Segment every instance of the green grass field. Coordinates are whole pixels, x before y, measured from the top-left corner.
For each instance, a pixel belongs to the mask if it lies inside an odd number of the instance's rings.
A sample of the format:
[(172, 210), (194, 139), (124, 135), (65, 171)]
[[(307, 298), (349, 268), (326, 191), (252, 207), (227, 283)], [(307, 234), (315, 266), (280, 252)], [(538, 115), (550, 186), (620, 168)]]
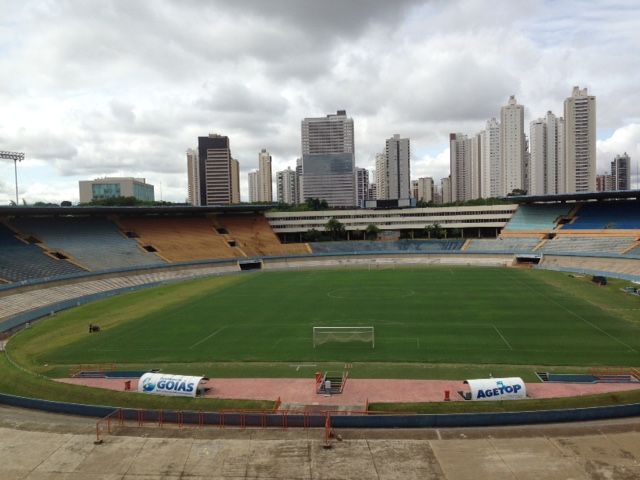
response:
[[(616, 280), (601, 288), (582, 278), (573, 278), (565, 273), (522, 269), (464, 267), (429, 267), (425, 268), (309, 270), (255, 273), (207, 279), (132, 293), (74, 309), (39, 324), (19, 339), (25, 356), (38, 365), (101, 363), (156, 365), (219, 362), (383, 362), (526, 365), (604, 365), (635, 366), (640, 365), (640, 309), (638, 298), (622, 292)], [(312, 326), (375, 326), (375, 348), (363, 342), (329, 343), (312, 348)], [(102, 326), (102, 332), (88, 334), (88, 322)]]

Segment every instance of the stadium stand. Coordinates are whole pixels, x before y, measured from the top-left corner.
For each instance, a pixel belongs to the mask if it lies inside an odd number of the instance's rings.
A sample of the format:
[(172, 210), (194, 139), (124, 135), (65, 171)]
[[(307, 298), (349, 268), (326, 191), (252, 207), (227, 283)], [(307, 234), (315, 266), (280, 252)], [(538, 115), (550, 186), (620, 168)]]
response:
[(392, 253), (431, 252), (441, 252), (460, 251), (465, 242), (464, 240), (412, 240), (390, 241), (361, 241), (339, 242), (321, 242), (310, 244), (313, 253), (362, 253), (379, 252)]
[(311, 252), (306, 244), (282, 244), (265, 217), (262, 215), (252, 215), (236, 216), (220, 215), (212, 219), (217, 228), (227, 232), (222, 235), (230, 242), (235, 243), (236, 247), (243, 253), (245, 257), (251, 257), (275, 255), (284, 255), (307, 254)]
[(137, 236), (136, 240), (142, 245), (152, 246), (163, 258), (170, 262), (182, 262), (243, 257), (244, 255), (228, 243), (224, 236), (218, 233), (211, 219), (207, 217), (187, 217), (183, 218), (164, 217), (160, 218), (119, 219), (118, 223), (125, 232), (134, 232)]
[(625, 201), (621, 202), (590, 202), (581, 204), (581, 205), (571, 222), (563, 226), (562, 230), (582, 230), (586, 229), (597, 230), (607, 229), (624, 230), (633, 230), (640, 229), (640, 206), (637, 201)]
[(18, 239), (18, 233), (0, 221), (0, 275), (1, 283), (21, 282), (34, 279), (55, 277), (86, 272), (84, 269), (65, 260), (55, 258), (46, 254), (47, 250), (25, 240)]
[(544, 253), (593, 253), (619, 255), (630, 248), (635, 244), (635, 238), (627, 237), (590, 236), (586, 237), (567, 236), (557, 235), (556, 237), (548, 241), (541, 246), (538, 251)]
[(527, 237), (501, 237), (497, 239), (472, 239), (463, 251), (468, 252), (477, 252), (484, 251), (508, 253), (529, 252), (534, 251), (541, 241), (540, 236), (529, 236)]
[(165, 263), (161, 258), (140, 248), (135, 240), (125, 237), (114, 223), (104, 218), (92, 217), (48, 217), (32, 218), (14, 218), (10, 224), (22, 233), (28, 235), (35, 235), (44, 241), (43, 245), (55, 252), (61, 252), (73, 262), (93, 271), (142, 266), (156, 265)]
[(559, 218), (570, 214), (573, 208), (572, 204), (526, 204), (520, 206), (503, 230), (503, 233), (514, 231), (530, 231), (547, 232), (556, 228)]

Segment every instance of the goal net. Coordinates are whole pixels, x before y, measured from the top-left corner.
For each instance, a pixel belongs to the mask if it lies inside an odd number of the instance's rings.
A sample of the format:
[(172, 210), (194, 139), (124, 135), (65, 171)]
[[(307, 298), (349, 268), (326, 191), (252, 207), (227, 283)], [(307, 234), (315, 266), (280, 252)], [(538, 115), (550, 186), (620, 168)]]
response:
[(329, 342), (358, 342), (371, 343), (372, 348), (375, 348), (374, 331), (374, 327), (313, 327), (313, 344), (314, 348), (319, 345)]

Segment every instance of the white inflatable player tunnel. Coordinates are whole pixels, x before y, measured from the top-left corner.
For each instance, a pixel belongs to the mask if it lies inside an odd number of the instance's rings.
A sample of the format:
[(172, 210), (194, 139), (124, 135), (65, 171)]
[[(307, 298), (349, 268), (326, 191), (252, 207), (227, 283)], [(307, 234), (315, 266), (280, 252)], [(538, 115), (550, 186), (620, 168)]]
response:
[(149, 372), (142, 375), (138, 383), (138, 392), (150, 394), (170, 396), (181, 396), (196, 397), (201, 382), (205, 382), (209, 379), (206, 377), (188, 376), (174, 375)]
[(487, 401), (526, 399), (526, 386), (523, 380), (518, 377), (510, 377), (506, 378), (500, 378), (478, 379), (466, 380), (462, 383), (469, 385), (470, 392), (462, 392), (465, 399)]

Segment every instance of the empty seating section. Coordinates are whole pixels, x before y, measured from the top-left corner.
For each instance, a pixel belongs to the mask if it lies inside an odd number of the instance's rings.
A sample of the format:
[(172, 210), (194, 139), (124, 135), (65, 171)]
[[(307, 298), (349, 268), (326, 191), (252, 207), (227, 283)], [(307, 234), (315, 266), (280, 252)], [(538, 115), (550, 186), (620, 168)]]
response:
[(624, 202), (591, 202), (582, 204), (576, 214), (577, 218), (570, 223), (564, 226), (562, 230), (598, 229), (614, 229), (619, 230), (640, 229), (640, 202), (636, 201), (628, 201)]
[(535, 204), (531, 205), (521, 205), (516, 211), (514, 215), (504, 228), (505, 231), (549, 231), (554, 229), (557, 225), (558, 217), (568, 215), (571, 211), (574, 205), (566, 204)]
[(68, 261), (55, 259), (45, 254), (45, 250), (33, 244), (26, 244), (15, 237), (16, 233), (0, 222), (0, 278), (9, 282), (15, 282), (80, 273), (86, 271)]
[(138, 241), (143, 245), (152, 245), (161, 256), (171, 262), (181, 262), (228, 258), (235, 258), (241, 256), (236, 249), (230, 247), (224, 237), (217, 232), (210, 218), (204, 217), (197, 217), (175, 218), (167, 217), (154, 219), (120, 219), (119, 223), (128, 231), (134, 232), (139, 236)]
[(564, 236), (559, 235), (545, 243), (538, 251), (542, 253), (584, 253), (619, 254), (633, 246), (635, 242), (635, 238), (625, 237), (617, 237), (595, 236), (584, 237)]
[(64, 252), (73, 261), (93, 271), (164, 264), (163, 260), (154, 254), (142, 251), (135, 240), (124, 237), (114, 223), (104, 218), (84, 217), (40, 218), (25, 218), (15, 218), (11, 223), (15, 228), (24, 234), (36, 235), (43, 240), (45, 246), (51, 250)]
[(229, 216), (225, 215), (221, 215), (214, 218), (214, 223), (228, 232), (224, 236), (229, 240), (234, 241), (237, 248), (248, 257), (281, 255), (294, 254), (305, 254), (309, 253), (305, 244), (282, 244), (265, 217), (261, 215)]
[(531, 252), (540, 244), (541, 240), (539, 236), (531, 236), (529, 237), (507, 237), (496, 239), (473, 239), (469, 244), (465, 250), (467, 252), (474, 252), (485, 251), (510, 253), (525, 252)]
[(340, 242), (322, 242), (309, 244), (314, 253), (349, 253), (386, 252), (390, 253), (433, 252), (460, 251), (465, 242), (464, 240), (453, 239), (455, 240), (418, 240), (384, 241), (362, 241)]

